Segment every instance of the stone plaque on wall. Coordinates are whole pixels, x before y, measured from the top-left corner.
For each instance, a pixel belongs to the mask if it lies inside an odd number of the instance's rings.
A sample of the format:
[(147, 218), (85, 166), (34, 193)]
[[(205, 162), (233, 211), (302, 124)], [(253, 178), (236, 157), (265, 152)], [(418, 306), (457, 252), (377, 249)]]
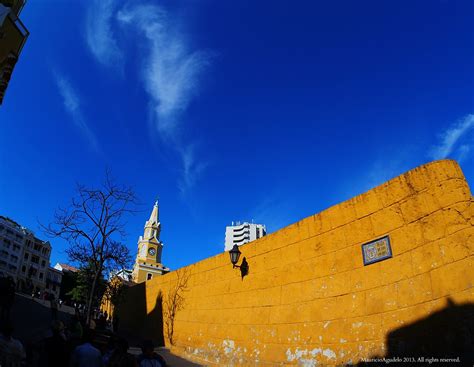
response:
[(364, 265), (367, 265), (390, 258), (392, 257), (392, 253), (390, 243), (389, 236), (385, 236), (385, 237), (378, 239), (362, 245), (362, 251), (363, 255)]

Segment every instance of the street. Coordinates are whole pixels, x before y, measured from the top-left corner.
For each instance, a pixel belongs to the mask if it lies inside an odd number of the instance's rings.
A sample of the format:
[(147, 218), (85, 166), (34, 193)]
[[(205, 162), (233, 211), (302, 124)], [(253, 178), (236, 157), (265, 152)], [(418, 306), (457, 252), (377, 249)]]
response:
[[(25, 347), (29, 347), (38, 343), (45, 338), (50, 336), (51, 312), (48, 301), (39, 300), (20, 294), (16, 294), (14, 304), (11, 310), (11, 318), (14, 328), (13, 336), (21, 341)], [(186, 360), (170, 353), (167, 348), (156, 348), (156, 352), (160, 353), (165, 359), (170, 367), (199, 367), (200, 365)], [(58, 311), (58, 318), (67, 326), (71, 317), (74, 313), (74, 309), (63, 305)], [(131, 343), (129, 352), (134, 355), (139, 355), (141, 352), (139, 346)]]

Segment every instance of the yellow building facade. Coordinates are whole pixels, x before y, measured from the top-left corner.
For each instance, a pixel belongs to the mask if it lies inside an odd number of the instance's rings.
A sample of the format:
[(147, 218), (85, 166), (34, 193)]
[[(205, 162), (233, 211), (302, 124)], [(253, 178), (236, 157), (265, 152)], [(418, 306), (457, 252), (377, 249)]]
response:
[(137, 283), (141, 283), (145, 281), (150, 280), (155, 276), (167, 273), (170, 270), (162, 265), (161, 259), (163, 244), (160, 240), (161, 228), (161, 224), (159, 220), (159, 208), (158, 201), (156, 201), (151, 213), (150, 217), (145, 223), (143, 236), (140, 236), (138, 242), (136, 259), (132, 273), (132, 280)]
[[(163, 339), (174, 353), (212, 366), (311, 366), (354, 365), (366, 361), (387, 358), (400, 358), (409, 365), (419, 362), (412, 357), (459, 358), (458, 365), (466, 365), (472, 355), (474, 300), (474, 201), (462, 171), (455, 161), (443, 160), (420, 166), (371, 190), (238, 248), (248, 262), (249, 274), (242, 279), (240, 272), (232, 267), (228, 253), (222, 253), (128, 289), (121, 310), (121, 326), (130, 333), (157, 340)], [(183, 306), (169, 323), (170, 295), (176, 294), (177, 284), (186, 276), (186, 287), (182, 290)], [(173, 325), (172, 346), (169, 337), (169, 325)]]

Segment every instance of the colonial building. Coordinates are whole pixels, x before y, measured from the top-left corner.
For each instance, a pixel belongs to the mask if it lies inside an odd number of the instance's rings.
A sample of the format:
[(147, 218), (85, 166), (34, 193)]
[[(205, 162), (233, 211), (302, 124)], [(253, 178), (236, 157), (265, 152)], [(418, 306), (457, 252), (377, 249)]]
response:
[(45, 290), (47, 274), (51, 250), (51, 246), (48, 241), (44, 241), (36, 237), (32, 231), (20, 225), (10, 218), (0, 216), (0, 276), (10, 276), (15, 280), (18, 290), (29, 293), (41, 291)]
[(17, 223), (9, 218), (3, 217), (0, 216), (0, 276), (10, 276), (16, 281), (19, 269), (21, 266), (21, 260), (23, 255), (24, 241), (26, 230)]
[(225, 241), (225, 251), (231, 250), (234, 245), (242, 245), (249, 242), (253, 241), (266, 235), (266, 229), (265, 225), (245, 222), (243, 223), (237, 222), (234, 226), (234, 221), (231, 226), (226, 226)]
[(46, 291), (50, 294), (54, 295), (55, 299), (59, 299), (60, 297), (60, 293), (62, 281), (62, 277), (63, 275), (62, 271), (56, 269), (52, 267), (49, 267), (47, 271), (46, 284)]
[(163, 274), (169, 272), (169, 268), (164, 267), (161, 261), (161, 259), (163, 244), (160, 240), (161, 224), (159, 220), (159, 212), (158, 201), (156, 201), (149, 219), (145, 224), (144, 229), (144, 235), (139, 237), (138, 242), (138, 247), (136, 259), (132, 273), (132, 278), (134, 282), (139, 283), (152, 279), (154, 276)]

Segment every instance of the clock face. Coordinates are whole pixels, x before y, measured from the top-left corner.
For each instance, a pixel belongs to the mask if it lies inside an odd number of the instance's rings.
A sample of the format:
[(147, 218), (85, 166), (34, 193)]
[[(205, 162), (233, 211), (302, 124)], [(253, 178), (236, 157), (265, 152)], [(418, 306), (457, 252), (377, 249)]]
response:
[(156, 252), (155, 248), (149, 248), (148, 252), (149, 254), (149, 255), (153, 256), (157, 253)]

